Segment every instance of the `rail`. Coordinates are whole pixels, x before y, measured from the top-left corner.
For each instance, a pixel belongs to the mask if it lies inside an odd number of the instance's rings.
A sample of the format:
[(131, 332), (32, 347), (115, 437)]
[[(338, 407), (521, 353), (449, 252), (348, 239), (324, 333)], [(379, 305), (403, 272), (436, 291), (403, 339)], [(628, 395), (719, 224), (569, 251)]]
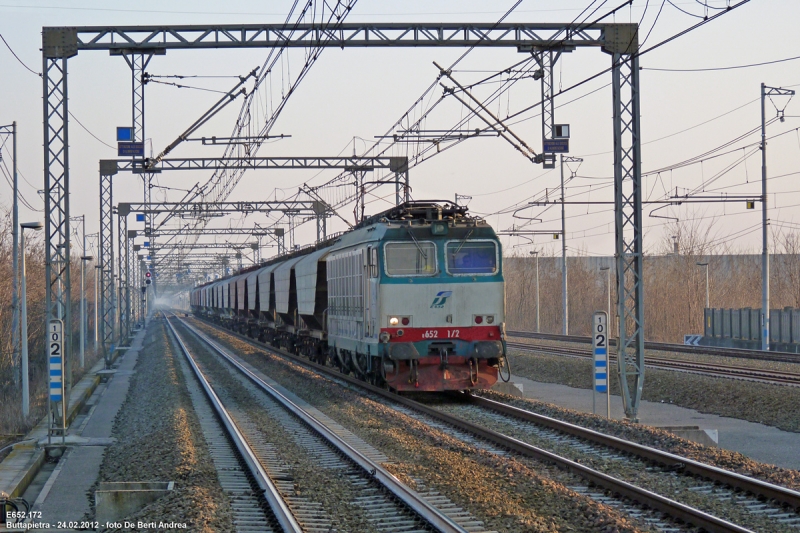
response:
[[(766, 351), (735, 348), (726, 348), (707, 346), (697, 346), (649, 341), (645, 341), (645, 349), (704, 355), (709, 355), (779, 362), (800, 363), (800, 354), (788, 352)], [(530, 332), (524, 331), (507, 331), (507, 337), (528, 338), (587, 344), (591, 344), (591, 337)], [(608, 340), (611, 346), (616, 346), (616, 340), (612, 338)]]
[[(672, 517), (705, 529), (710, 532), (744, 533), (750, 530), (681, 503), (615, 478), (576, 462), (500, 433), (484, 428), (438, 410), (343, 374), (334, 369), (317, 364), (304, 358), (268, 347), (245, 336), (228, 330), (222, 331), (263, 350), (274, 353), (334, 378), (356, 386), (480, 437), (492, 443), (526, 456), (552, 463), (578, 475), (599, 486), (662, 512)], [(606, 446), (624, 446), (627, 453), (636, 454), (656, 462), (672, 465), (680, 465), (699, 476), (712, 476), (721, 483), (800, 508), (800, 493), (795, 491), (678, 456), (613, 437), (603, 436), (608, 438)], [(548, 427), (569, 433), (583, 428), (553, 419), (547, 419)], [(220, 329), (218, 325), (205, 322), (215, 328)], [(532, 417), (542, 416), (530, 413)], [(586, 432), (586, 439), (592, 435)], [(510, 406), (505, 406), (510, 409), (517, 409)]]
[(254, 480), (261, 490), (276, 519), (286, 533), (302, 533), (302, 529), (276, 487), (271, 480), (244, 437), (195, 362), (188, 349), (170, 321), (165, 315), (166, 322), (203, 389), (213, 408), (217, 414)]
[[(794, 386), (800, 386), (800, 373), (787, 372), (729, 365), (669, 359), (650, 355), (645, 360), (645, 367), (671, 370), (710, 376), (722, 377), (767, 383)], [(592, 358), (590, 351), (578, 348), (530, 344), (511, 341), (506, 341), (509, 348), (546, 354), (582, 358)], [(609, 360), (613, 363), (616, 359), (616, 355), (610, 355)]]
[(800, 510), (800, 492), (752, 478), (667, 452), (605, 434), (489, 399), (471, 395), (468, 401), (479, 406), (512, 416), (621, 451), (660, 464), (664, 465), (767, 498), (772, 499)]
[(253, 383), (298, 417), (353, 462), (431, 525), (444, 533), (466, 533), (466, 530), (457, 524), (450, 518), (430, 504), (423, 498), (400, 481), (379, 464), (371, 460), (310, 414), (264, 381), (242, 364), (224, 348), (220, 346), (206, 335), (189, 324), (182, 321), (184, 326), (195, 334), (217, 353), (241, 372)]

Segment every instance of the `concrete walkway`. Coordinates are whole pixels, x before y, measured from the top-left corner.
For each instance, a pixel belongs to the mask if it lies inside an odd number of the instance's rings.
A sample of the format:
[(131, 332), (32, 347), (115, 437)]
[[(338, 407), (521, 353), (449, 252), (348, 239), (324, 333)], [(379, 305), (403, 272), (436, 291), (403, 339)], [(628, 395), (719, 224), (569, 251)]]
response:
[[(702, 429), (718, 430), (719, 447), (741, 453), (755, 460), (787, 468), (800, 470), (800, 433), (787, 432), (768, 426), (737, 419), (702, 413), (695, 410), (668, 404), (642, 401), (639, 410), (640, 423), (657, 427), (672, 426), (698, 426)], [(592, 413), (592, 391), (588, 389), (579, 389), (557, 384), (535, 382), (520, 376), (513, 376), (512, 381), (522, 386), (524, 396), (578, 411)], [(620, 419), (625, 418), (620, 396), (611, 396), (611, 418)], [(597, 399), (597, 414), (605, 414), (605, 398), (598, 394)]]
[[(67, 449), (36, 498), (32, 510), (41, 512), (41, 521), (56, 526), (58, 521), (80, 522), (91, 511), (90, 502), (94, 498), (90, 490), (97, 480), (106, 445), (114, 444), (111, 435), (113, 422), (127, 395), (131, 378), (143, 343), (145, 331), (141, 329), (134, 338), (131, 345), (112, 367), (115, 371), (108, 382), (99, 386), (87, 403), (88, 413), (77, 418), (70, 427), (66, 439)], [(38, 444), (46, 445), (46, 439)]]

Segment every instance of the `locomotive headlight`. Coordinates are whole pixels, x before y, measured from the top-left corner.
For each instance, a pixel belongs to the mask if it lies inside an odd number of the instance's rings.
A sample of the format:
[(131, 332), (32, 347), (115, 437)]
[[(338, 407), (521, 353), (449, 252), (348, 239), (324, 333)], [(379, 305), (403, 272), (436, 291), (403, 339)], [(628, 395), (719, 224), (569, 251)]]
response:
[(395, 326), (399, 325), (400, 320), (399, 317), (394, 316), (390, 316), (389, 319), (389, 325), (391, 326)]
[(488, 324), (492, 324), (494, 321), (494, 316), (492, 315), (488, 315), (486, 318), (487, 325)]

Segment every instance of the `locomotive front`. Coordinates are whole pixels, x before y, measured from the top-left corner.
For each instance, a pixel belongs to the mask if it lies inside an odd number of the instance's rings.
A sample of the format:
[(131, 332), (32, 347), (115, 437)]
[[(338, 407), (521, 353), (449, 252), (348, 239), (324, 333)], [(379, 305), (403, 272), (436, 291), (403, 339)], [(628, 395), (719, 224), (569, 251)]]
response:
[(379, 339), (383, 354), (385, 380), (392, 389), (423, 391), (462, 390), (491, 387), (506, 363), (504, 333), (504, 288), (501, 245), (493, 229), (483, 219), (467, 217), (464, 211), (445, 212), (428, 209), (422, 215), (403, 221), (390, 221), (380, 244), (380, 328)]

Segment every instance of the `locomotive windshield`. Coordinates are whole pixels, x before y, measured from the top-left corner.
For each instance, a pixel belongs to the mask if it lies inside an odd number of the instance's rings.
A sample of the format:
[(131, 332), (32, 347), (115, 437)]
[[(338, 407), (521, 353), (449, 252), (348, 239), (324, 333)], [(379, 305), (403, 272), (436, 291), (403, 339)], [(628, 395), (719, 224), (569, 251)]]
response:
[(386, 272), (389, 276), (433, 276), (437, 273), (436, 260), (436, 249), (434, 244), (430, 242), (394, 242), (385, 244)]
[(451, 274), (493, 274), (497, 272), (497, 247), (495, 242), (491, 241), (450, 241), (446, 245), (447, 271)]

